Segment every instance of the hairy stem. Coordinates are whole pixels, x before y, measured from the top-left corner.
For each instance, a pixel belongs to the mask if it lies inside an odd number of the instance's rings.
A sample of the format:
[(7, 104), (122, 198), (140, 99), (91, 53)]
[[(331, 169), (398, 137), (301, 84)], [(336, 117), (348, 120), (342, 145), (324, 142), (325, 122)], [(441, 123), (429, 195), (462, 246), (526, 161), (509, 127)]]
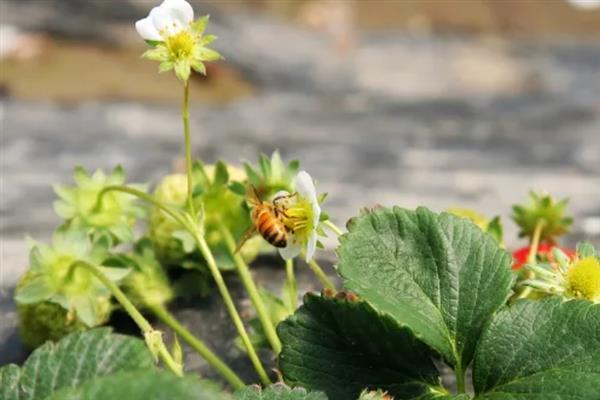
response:
[(293, 311), (297, 308), (298, 298), (297, 284), (294, 271), (294, 260), (290, 259), (286, 261), (286, 282), (288, 287), (289, 301), (290, 306)]
[[(157, 332), (137, 309), (135, 306), (116, 284), (109, 279), (99, 268), (89, 263), (82, 261), (77, 261), (73, 264), (73, 268), (80, 266), (85, 268), (93, 274), (102, 284), (106, 286), (121, 305), (138, 326), (145, 336)], [(183, 376), (183, 370), (181, 364), (175, 361), (167, 349), (162, 339), (158, 344), (158, 356), (170, 370), (179, 376)]]
[(308, 263), (308, 264), (310, 268), (317, 277), (325, 289), (326, 288), (331, 289), (331, 290), (336, 291), (336, 287), (335, 286), (319, 265), (314, 259), (311, 259)]
[[(545, 220), (539, 220), (536, 224), (530, 243), (530, 247), (527, 259), (527, 264), (532, 265), (536, 263), (537, 259), (537, 255), (541, 238), (542, 231), (545, 225)], [(532, 289), (530, 286), (524, 286), (520, 292), (516, 294), (516, 298), (519, 299), (525, 298), (531, 293)], [(531, 279), (535, 277), (535, 273), (532, 271), (526, 271), (526, 278)]]
[(233, 388), (238, 389), (244, 387), (245, 385), (241, 378), (222, 361), (216, 354), (211, 351), (203, 341), (193, 335), (188, 329), (175, 319), (163, 305), (156, 305), (150, 305), (149, 308), (160, 320), (168, 326), (181, 338), (187, 343), (216, 370), (226, 379)]
[(192, 164), (192, 157), (191, 140), (189, 114), (189, 81), (184, 82), (184, 92), (181, 112), (183, 121), (185, 154), (187, 179), (187, 201), (188, 209), (191, 215), (195, 216), (193, 200)]
[(225, 305), (247, 351), (249, 357), (263, 384), (270, 386), (271, 382), (260, 360), (244, 326), (220, 271), (212, 254), (203, 236), (199, 233), (197, 229), (193, 229), (192, 233), (197, 244), (207, 264), (215, 282), (224, 301)]
[(111, 185), (113, 186), (108, 186), (102, 189), (98, 195), (96, 207), (100, 204), (103, 196), (110, 191), (118, 191), (122, 192), (127, 193), (147, 202), (159, 208), (178, 222), (185, 226), (186, 223), (180, 210), (162, 203), (158, 201), (151, 195), (140, 190), (123, 185)]
[(343, 235), (343, 233), (341, 229), (334, 224), (331, 220), (328, 220), (323, 223), (326, 226), (338, 236), (338, 237)]
[(224, 239), (230, 253), (233, 258), (238, 273), (249, 295), (270, 345), (277, 355), (281, 350), (281, 342), (275, 330), (275, 327), (271, 319), (254, 281), (252, 277), (248, 266), (245, 262), (240, 254), (236, 250), (237, 246), (234, 238), (228, 228), (219, 222), (219, 230)]

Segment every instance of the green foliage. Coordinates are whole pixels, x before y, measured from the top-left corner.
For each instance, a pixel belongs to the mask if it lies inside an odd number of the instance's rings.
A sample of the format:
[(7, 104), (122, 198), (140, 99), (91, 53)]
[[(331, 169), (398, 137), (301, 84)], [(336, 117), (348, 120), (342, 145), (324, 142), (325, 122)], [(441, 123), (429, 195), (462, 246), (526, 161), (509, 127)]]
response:
[[(175, 233), (184, 229), (181, 225), (157, 207), (152, 207), (150, 211), (148, 235), (153, 244), (154, 250), (160, 262), (166, 265), (175, 265), (181, 263), (186, 257), (186, 252), (182, 240), (176, 237)], [(187, 188), (187, 176), (180, 174), (175, 174), (164, 177), (156, 187), (153, 195), (156, 201), (169, 205), (181, 208), (185, 206), (186, 202)], [(194, 247), (189, 251), (193, 251)]]
[[(91, 272), (82, 267), (77, 267), (77, 263), (84, 262), (99, 265), (106, 259), (110, 241), (105, 236), (99, 237), (93, 243), (86, 234), (80, 231), (68, 230), (55, 232), (52, 246), (40, 243), (34, 243), (30, 252), (30, 266), (28, 272), (15, 292), (15, 301), (20, 305), (31, 305), (46, 301), (58, 304), (66, 310), (73, 313), (76, 318), (87, 326), (96, 326), (105, 322), (110, 312), (110, 292)], [(123, 278), (127, 273), (128, 269), (99, 267), (112, 281), (117, 281)]]
[(471, 209), (465, 208), (450, 208), (448, 212), (459, 217), (468, 218), (483, 231), (490, 234), (498, 243), (502, 245), (504, 241), (503, 238), (503, 226), (500, 217), (496, 216), (490, 220), (484, 216)]
[(327, 400), (327, 397), (322, 392), (309, 392), (302, 388), (296, 388), (292, 389), (282, 384), (276, 384), (263, 389), (259, 386), (252, 386), (242, 389), (235, 393), (234, 400)]
[(197, 377), (189, 376), (180, 378), (170, 372), (162, 371), (128, 371), (114, 374), (93, 380), (85, 383), (79, 387), (64, 389), (49, 397), (48, 400), (103, 400), (112, 399), (135, 400), (160, 400), (164, 399), (189, 400), (228, 400), (232, 398), (221, 391), (218, 386), (209, 382), (201, 381)]
[(494, 318), (483, 334), (475, 356), (473, 372), (474, 386), (477, 394), (476, 399), (487, 400), (590, 399), (596, 399), (600, 393), (600, 313), (600, 305), (580, 300), (563, 301), (556, 298), (536, 301), (524, 300), (502, 310)]
[(154, 305), (164, 305), (170, 301), (174, 296), (173, 290), (163, 268), (156, 258), (150, 241), (146, 238), (139, 241), (136, 245), (133, 252), (116, 256), (112, 261), (114, 265), (118, 265), (131, 268), (131, 272), (126, 276), (122, 283), (122, 289), (130, 300), (138, 307), (143, 308)]
[(262, 199), (268, 199), (275, 195), (278, 191), (285, 191), (291, 193), (294, 191), (293, 180), (299, 170), (300, 165), (298, 160), (293, 160), (286, 164), (283, 161), (278, 151), (274, 151), (270, 158), (263, 154), (259, 158), (259, 167), (257, 168), (248, 163), (243, 163), (247, 178), (247, 183), (255, 187)]
[(588, 257), (595, 257), (600, 259), (600, 253), (591, 243), (587, 242), (580, 242), (577, 246), (576, 252), (578, 257), (578, 258), (582, 259)]
[(564, 199), (560, 201), (556, 201), (549, 195), (541, 195), (531, 192), (529, 195), (529, 203), (522, 205), (514, 205), (513, 209), (512, 220), (520, 227), (519, 237), (532, 237), (538, 222), (543, 221), (543, 225), (541, 233), (541, 242), (555, 243), (556, 237), (567, 233), (573, 222), (572, 218), (565, 215), (565, 210), (568, 203), (568, 199)]
[[(103, 189), (109, 186), (124, 184), (126, 177), (122, 166), (118, 166), (107, 176), (101, 169), (90, 175), (83, 167), (77, 167), (74, 172), (75, 186), (55, 185), (54, 189), (59, 198), (54, 204), (54, 208), (57, 215), (65, 220), (64, 228), (83, 230), (94, 235), (101, 235), (108, 234), (117, 242), (132, 242), (134, 237), (132, 228), (137, 220), (145, 215), (144, 209), (137, 204), (135, 197), (125, 193), (114, 191), (109, 191), (103, 195), (102, 200), (98, 204), (98, 196)], [(144, 185), (129, 185), (133, 187), (144, 191)]]
[[(278, 327), (283, 346), (279, 362), (286, 382), (313, 390), (323, 390), (331, 399), (386, 398), (384, 391), (395, 399), (428, 400), (469, 400), (470, 396), (463, 393), (452, 395), (441, 387), (427, 347), (439, 352), (460, 377), (473, 360), (473, 381), (477, 400), (593, 399), (600, 391), (600, 305), (589, 301), (552, 298), (540, 300), (522, 300), (511, 306), (505, 306), (512, 282), (509, 257), (490, 236), (485, 234), (470, 221), (447, 214), (436, 214), (422, 208), (413, 211), (380, 208), (350, 220), (349, 232), (341, 238), (338, 269), (346, 287), (359, 295), (339, 293), (325, 297), (307, 296), (304, 305)], [(578, 256), (587, 256), (583, 260), (595, 260), (597, 252), (591, 244), (581, 244), (578, 248)], [(561, 262), (570, 262), (566, 256), (558, 254)]]
[(391, 317), (379, 313), (367, 302), (349, 297), (327, 298), (314, 295), (306, 295), (303, 306), (291, 317), (279, 325), (278, 332), (284, 345), (279, 358), (279, 365), (287, 383), (325, 392), (330, 399), (356, 399), (364, 388), (382, 389), (399, 398), (413, 398), (435, 391), (440, 384), (437, 370), (430, 359), (427, 348), (416, 340), (409, 329), (401, 326)]
[[(244, 197), (231, 190), (231, 186), (245, 179), (243, 171), (220, 162), (213, 166), (204, 166), (199, 162), (194, 164), (193, 185), (194, 201), (196, 208), (203, 211), (205, 237), (220, 268), (227, 270), (234, 268), (233, 260), (218, 228), (220, 221), (230, 230), (236, 240), (240, 240), (250, 225), (249, 213), (244, 203)], [(158, 258), (164, 265), (188, 265), (192, 262), (201, 263), (193, 237), (178, 223), (158, 208), (151, 208), (148, 236), (151, 240)], [(187, 192), (187, 179), (185, 175), (176, 174), (165, 177), (156, 188), (154, 195), (156, 200), (182, 209), (186, 206)], [(260, 238), (254, 238), (247, 242), (240, 252), (247, 263), (256, 258), (261, 247)]]
[[(294, 312), (293, 308), (283, 300), (273, 293), (264, 288), (259, 288), (259, 293), (264, 304), (268, 315), (274, 325), (277, 326), (280, 322), (284, 320)], [(253, 316), (248, 322), (252, 330), (251, 334), (249, 335), (253, 345), (257, 348), (270, 348), (270, 344), (267, 338), (262, 324), (257, 316)], [(245, 348), (239, 336), (235, 344), (245, 352)], [(282, 293), (283, 298), (289, 298), (288, 288), (285, 284)]]
[[(86, 329), (85, 324), (76, 318), (60, 305), (49, 301), (40, 301), (40, 302), (29, 304), (17, 304), (17, 313), (19, 321), (19, 332), (22, 343), (28, 348), (33, 349), (41, 345), (47, 341), (56, 341), (70, 333)], [(29, 281), (32, 276), (30, 272), (26, 272), (19, 281), (16, 288), (16, 292)], [(106, 301), (107, 312), (110, 306)]]
[[(198, 161), (194, 166), (194, 178), (195, 190), (200, 190), (201, 194), (193, 199), (203, 206), (205, 238), (211, 249), (219, 267), (223, 269), (232, 269), (236, 267), (219, 229), (219, 225), (223, 224), (232, 234), (237, 244), (251, 225), (250, 214), (245, 204), (245, 197), (234, 192), (229, 189), (230, 185), (235, 182), (243, 182), (246, 177), (243, 171), (230, 165), (221, 162), (205, 167)], [(260, 251), (263, 243), (262, 239), (256, 236), (247, 241), (239, 252), (247, 263), (255, 259)]]
[(45, 399), (60, 388), (75, 387), (87, 381), (123, 370), (131, 371), (150, 370), (154, 368), (152, 357), (141, 340), (113, 333), (107, 328), (99, 328), (89, 331), (71, 334), (56, 344), (49, 342), (37, 349), (27, 360), (23, 366), (9, 365), (0, 368), (0, 386), (3, 400), (40, 400)]
[(338, 271), (344, 280), (345, 287), (355, 292), (370, 303), (376, 311), (391, 316), (399, 325), (409, 327), (418, 338), (440, 353), (450, 365), (464, 368), (470, 363), (479, 337), (484, 326), (491, 316), (508, 298), (512, 281), (510, 269), (511, 256), (500, 248), (495, 240), (478, 229), (471, 221), (445, 213), (436, 214), (424, 208), (411, 211), (395, 207), (391, 209), (378, 209), (351, 220), (348, 233), (341, 238)]
[(194, 377), (180, 378), (170, 372), (157, 370), (152, 356), (143, 341), (139, 339), (112, 333), (109, 328), (100, 328), (73, 334), (56, 343), (48, 343), (34, 351), (22, 367), (12, 364), (0, 367), (0, 399), (5, 400), (70, 400), (121, 399), (134, 400), (185, 399), (227, 400), (231, 398), (216, 385), (207, 381), (201, 381)]

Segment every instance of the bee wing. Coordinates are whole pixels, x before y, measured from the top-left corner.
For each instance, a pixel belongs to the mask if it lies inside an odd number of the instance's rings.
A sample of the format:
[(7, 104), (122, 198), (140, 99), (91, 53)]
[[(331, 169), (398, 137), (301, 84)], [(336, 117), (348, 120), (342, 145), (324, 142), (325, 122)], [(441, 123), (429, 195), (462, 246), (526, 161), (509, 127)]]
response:
[(239, 243), (234, 253), (234, 254), (239, 252), (247, 240), (248, 240), (258, 231), (253, 223), (244, 233), (241, 238)]

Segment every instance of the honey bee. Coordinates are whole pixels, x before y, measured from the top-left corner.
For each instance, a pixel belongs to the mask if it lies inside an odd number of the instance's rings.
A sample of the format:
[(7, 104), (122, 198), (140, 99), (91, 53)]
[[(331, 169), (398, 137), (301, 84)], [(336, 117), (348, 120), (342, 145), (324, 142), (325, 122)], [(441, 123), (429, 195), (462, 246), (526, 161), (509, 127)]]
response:
[(297, 194), (293, 194), (278, 196), (270, 202), (266, 202), (261, 200), (255, 187), (251, 185), (248, 197), (248, 202), (252, 205), (251, 217), (252, 225), (242, 238), (238, 246), (238, 251), (242, 246), (254, 233), (258, 232), (268, 242), (275, 247), (280, 248), (286, 247), (291, 230), (284, 222), (284, 218), (287, 217), (285, 202)]

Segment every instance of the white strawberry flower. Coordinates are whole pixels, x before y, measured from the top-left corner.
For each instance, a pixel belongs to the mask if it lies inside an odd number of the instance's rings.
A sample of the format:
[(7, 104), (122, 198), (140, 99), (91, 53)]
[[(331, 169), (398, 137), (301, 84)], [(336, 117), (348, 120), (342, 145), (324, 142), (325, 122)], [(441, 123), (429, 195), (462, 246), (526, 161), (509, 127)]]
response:
[(147, 17), (136, 22), (135, 27), (140, 36), (149, 43), (152, 48), (144, 53), (144, 57), (161, 63), (159, 69), (162, 72), (174, 69), (177, 77), (183, 81), (187, 81), (192, 69), (201, 74), (207, 74), (204, 62), (217, 60), (221, 58), (220, 53), (206, 47), (217, 38), (212, 35), (203, 35), (208, 21), (208, 15), (194, 21), (194, 10), (186, 0), (165, 0), (158, 6), (153, 8)]
[[(294, 179), (295, 195), (289, 198), (288, 204), (286, 206), (284, 222), (290, 229), (288, 240), (286, 247), (279, 249), (280, 255), (286, 260), (298, 256), (303, 250), (307, 262), (312, 260), (317, 246), (319, 230), (319, 224), (321, 216), (321, 209), (315, 186), (312, 177), (305, 171), (300, 171)], [(283, 196), (288, 192), (282, 192)]]

